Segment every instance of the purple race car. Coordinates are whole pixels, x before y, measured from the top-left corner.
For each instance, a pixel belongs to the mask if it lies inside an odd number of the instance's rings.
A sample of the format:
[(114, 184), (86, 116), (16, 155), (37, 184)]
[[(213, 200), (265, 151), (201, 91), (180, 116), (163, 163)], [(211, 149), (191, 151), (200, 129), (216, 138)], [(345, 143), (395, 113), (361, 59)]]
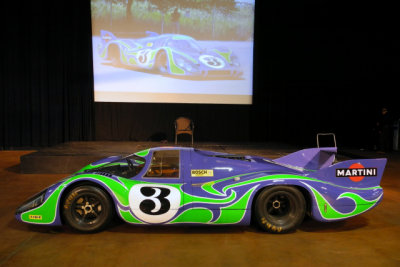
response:
[(147, 37), (135, 39), (122, 39), (118, 38), (112, 33), (101, 29), (101, 41), (97, 48), (100, 57), (106, 62), (108, 62), (115, 66), (124, 66), (133, 67), (145, 70), (151, 70), (161, 74), (167, 75), (192, 77), (203, 76), (217, 78), (239, 78), (243, 73), (238, 58), (232, 50), (224, 47), (218, 47), (207, 49), (200, 46), (198, 41), (189, 36), (177, 34), (159, 34), (152, 32), (147, 32)]
[(126, 157), (114, 156), (92, 163), (74, 174), (47, 188), (24, 203), (16, 212), (16, 218), (21, 221), (34, 224), (51, 225), (69, 224), (74, 229), (86, 232), (98, 231), (105, 228), (115, 214), (128, 223), (142, 225), (151, 224), (164, 225), (187, 224), (230, 225), (248, 225), (253, 217), (263, 230), (274, 233), (284, 233), (296, 229), (301, 223), (306, 213), (316, 220), (325, 222), (346, 219), (360, 214), (373, 208), (382, 200), (383, 192), (380, 183), (386, 163), (386, 159), (349, 160), (333, 164), (337, 148), (315, 148), (302, 150), (274, 160), (256, 156), (245, 156), (199, 150), (192, 148), (170, 147), (159, 147), (141, 151)]

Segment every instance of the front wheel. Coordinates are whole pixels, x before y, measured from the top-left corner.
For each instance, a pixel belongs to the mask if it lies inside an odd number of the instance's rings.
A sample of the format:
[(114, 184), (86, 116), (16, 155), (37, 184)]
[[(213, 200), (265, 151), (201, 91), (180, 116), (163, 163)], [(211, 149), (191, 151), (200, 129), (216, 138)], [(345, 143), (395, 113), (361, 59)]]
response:
[(157, 55), (155, 61), (155, 68), (158, 72), (162, 74), (166, 74), (168, 71), (168, 59), (167, 55), (165, 51), (161, 50)]
[(63, 203), (63, 218), (70, 226), (76, 230), (83, 232), (95, 232), (103, 230), (110, 222), (112, 218), (113, 208), (112, 202), (106, 192), (97, 187), (88, 185), (79, 186), (71, 190), (66, 196)]
[(263, 230), (272, 233), (284, 233), (292, 231), (298, 227), (304, 219), (306, 208), (306, 203), (302, 193), (294, 187), (288, 186), (272, 186), (264, 189), (257, 198), (255, 204), (255, 215), (258, 223)]

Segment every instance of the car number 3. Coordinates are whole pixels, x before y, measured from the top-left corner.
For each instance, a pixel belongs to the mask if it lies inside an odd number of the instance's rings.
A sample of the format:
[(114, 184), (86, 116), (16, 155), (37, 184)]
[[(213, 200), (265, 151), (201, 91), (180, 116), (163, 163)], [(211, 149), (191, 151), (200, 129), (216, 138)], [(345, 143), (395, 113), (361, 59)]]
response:
[(209, 67), (213, 68), (218, 69), (225, 67), (225, 64), (223, 60), (217, 57), (210, 55), (203, 55), (199, 57), (199, 60), (204, 64)]
[(147, 50), (142, 50), (137, 53), (137, 55), (138, 63), (142, 65), (147, 65), (149, 62), (150, 58), (150, 54), (151, 50), (149, 49), (145, 49)]
[(173, 218), (176, 213), (177, 213), (180, 206), (181, 196), (180, 191), (175, 187), (164, 185), (139, 184), (132, 187), (129, 193), (129, 199), (130, 209), (137, 218), (148, 223), (163, 223)]

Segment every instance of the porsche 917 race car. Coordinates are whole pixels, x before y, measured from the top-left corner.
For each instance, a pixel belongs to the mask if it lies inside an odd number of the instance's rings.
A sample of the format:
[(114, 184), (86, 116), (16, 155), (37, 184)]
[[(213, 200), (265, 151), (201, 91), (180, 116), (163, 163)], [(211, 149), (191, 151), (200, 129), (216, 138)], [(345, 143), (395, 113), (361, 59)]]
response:
[(153, 32), (147, 32), (148, 37), (136, 39), (120, 39), (116, 37), (110, 32), (101, 30), (101, 42), (97, 48), (101, 58), (115, 66), (122, 65), (139, 68), (147, 70), (153, 70), (161, 74), (183, 76), (198, 76), (221, 77), (239, 77), (243, 74), (237, 57), (230, 49), (224, 48), (205, 49), (201, 48), (197, 41), (190, 36), (175, 34), (165, 34), (159, 35)]
[(27, 223), (56, 226), (66, 224), (79, 231), (94, 232), (104, 229), (115, 215), (128, 223), (138, 225), (171, 225), (180, 224), (231, 225), (249, 225), (252, 217), (263, 230), (274, 233), (283, 233), (295, 230), (302, 222), (306, 213), (315, 219), (323, 222), (347, 219), (365, 212), (373, 208), (382, 200), (383, 192), (380, 183), (386, 163), (386, 159), (349, 160), (333, 164), (337, 148), (314, 148), (302, 150), (274, 160), (257, 156), (245, 156), (178, 147), (159, 147), (138, 152), (126, 157), (115, 156), (102, 159), (87, 166), (70, 176), (45, 189), (25, 202), (16, 212), (17, 220)]

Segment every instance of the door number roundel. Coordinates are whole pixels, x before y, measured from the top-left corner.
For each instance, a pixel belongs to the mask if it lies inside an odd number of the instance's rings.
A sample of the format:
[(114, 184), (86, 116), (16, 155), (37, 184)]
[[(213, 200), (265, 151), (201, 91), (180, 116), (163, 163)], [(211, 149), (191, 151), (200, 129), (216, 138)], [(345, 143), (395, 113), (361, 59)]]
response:
[(176, 188), (171, 186), (154, 184), (137, 184), (132, 187), (129, 193), (129, 199), (130, 209), (137, 218), (148, 223), (162, 223), (166, 222), (174, 217), (180, 207), (181, 197), (180, 191)]
[(201, 55), (199, 58), (200, 61), (207, 66), (211, 68), (219, 69), (224, 67), (225, 65), (224, 61), (221, 59), (215, 56), (209, 55)]

